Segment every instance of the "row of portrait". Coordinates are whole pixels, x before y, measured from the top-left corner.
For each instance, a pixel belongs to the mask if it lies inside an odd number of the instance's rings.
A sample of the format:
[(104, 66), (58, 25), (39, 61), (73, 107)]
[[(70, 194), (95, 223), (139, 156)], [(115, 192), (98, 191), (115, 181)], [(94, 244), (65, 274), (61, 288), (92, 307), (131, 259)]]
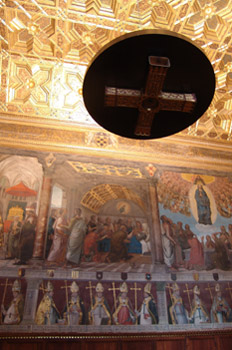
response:
[[(170, 324), (193, 324), (197, 325), (211, 323), (220, 323), (232, 322), (232, 286), (229, 282), (219, 283), (188, 283), (134, 282), (115, 282), (51, 280), (43, 280), (39, 287), (38, 299), (35, 306), (35, 316), (31, 323), (37, 325), (67, 325), (71, 326), (86, 325), (102, 326), (107, 325), (152, 325), (159, 324), (160, 316)], [(1, 324), (10, 325), (18, 325), (23, 322), (27, 282), (23, 279), (4, 279), (0, 280), (1, 314)], [(162, 290), (165, 296), (165, 302), (159, 300), (157, 290)]]

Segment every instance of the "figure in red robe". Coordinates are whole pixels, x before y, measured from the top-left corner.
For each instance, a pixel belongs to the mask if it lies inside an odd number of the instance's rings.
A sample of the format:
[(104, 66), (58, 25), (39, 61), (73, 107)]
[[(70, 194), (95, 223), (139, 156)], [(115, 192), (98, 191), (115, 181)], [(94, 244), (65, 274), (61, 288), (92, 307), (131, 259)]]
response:
[(189, 260), (186, 265), (187, 268), (190, 269), (196, 268), (197, 269), (203, 269), (204, 265), (204, 254), (203, 247), (201, 243), (193, 232), (190, 230), (189, 225), (185, 225), (185, 228), (187, 232), (188, 239), (188, 243), (190, 247), (190, 256)]
[(116, 325), (132, 325), (136, 323), (136, 316), (132, 308), (131, 303), (127, 295), (128, 293), (128, 288), (127, 283), (123, 282), (120, 287), (120, 294), (117, 301), (117, 306), (115, 311), (113, 314), (113, 318)]
[(85, 237), (84, 241), (83, 250), (84, 255), (83, 260), (86, 261), (99, 261), (100, 257), (98, 251), (98, 247), (97, 243), (99, 238), (98, 232), (97, 234), (96, 230), (97, 229), (96, 225), (91, 226), (93, 227), (89, 227), (89, 231)]

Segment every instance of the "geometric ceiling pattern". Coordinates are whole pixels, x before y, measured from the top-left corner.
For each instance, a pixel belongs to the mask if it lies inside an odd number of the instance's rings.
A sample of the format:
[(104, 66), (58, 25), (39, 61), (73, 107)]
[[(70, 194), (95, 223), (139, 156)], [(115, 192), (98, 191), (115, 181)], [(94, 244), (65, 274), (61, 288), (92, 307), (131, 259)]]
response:
[(48, 0), (0, 0), (0, 71), (1, 75), (0, 108), (0, 115), (21, 118), (30, 120), (38, 118), (46, 121), (59, 119), (60, 123), (70, 121), (77, 125), (96, 125), (88, 113), (84, 105), (82, 95), (82, 87), (84, 75), (87, 67), (94, 55), (106, 44), (123, 34), (143, 29), (168, 29), (186, 36), (194, 41), (205, 53), (211, 62), (216, 76), (216, 91), (212, 102), (209, 108), (201, 118), (193, 125), (180, 133), (193, 137), (230, 142), (232, 137), (232, 0), (168, 0), (164, 1), (144, 0)]

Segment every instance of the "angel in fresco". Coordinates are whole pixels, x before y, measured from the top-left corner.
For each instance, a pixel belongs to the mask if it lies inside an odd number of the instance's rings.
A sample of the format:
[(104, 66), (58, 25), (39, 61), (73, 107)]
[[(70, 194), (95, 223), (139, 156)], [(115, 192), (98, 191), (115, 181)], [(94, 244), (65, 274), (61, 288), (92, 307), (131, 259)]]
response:
[(200, 297), (200, 289), (198, 285), (195, 285), (193, 288), (193, 292), (194, 296), (192, 302), (192, 304), (190, 316), (190, 322), (192, 322), (195, 324), (208, 323), (210, 319), (208, 312), (205, 306)]
[(94, 325), (110, 325), (111, 323), (111, 314), (109, 306), (107, 301), (103, 294), (104, 293), (104, 289), (103, 285), (99, 282), (97, 284), (95, 289), (96, 293), (94, 297), (92, 298), (91, 305), (89, 313), (89, 324)]
[(169, 285), (169, 289), (171, 300), (171, 305), (168, 310), (169, 312), (170, 319), (170, 323), (175, 324), (185, 324), (189, 323), (189, 319), (188, 312), (185, 307), (181, 296), (180, 295), (180, 289), (176, 282), (170, 287)]
[(56, 324), (60, 318), (60, 314), (55, 304), (53, 297), (54, 293), (54, 289), (53, 285), (49, 280), (46, 287), (42, 289), (44, 293), (44, 295), (39, 305), (36, 313), (35, 322), (38, 325), (49, 325)]
[(156, 304), (151, 292), (151, 287), (152, 287), (151, 283), (147, 283), (144, 288), (144, 298), (142, 303), (138, 312), (138, 324), (145, 325), (157, 324), (159, 323), (159, 319), (157, 311)]
[(63, 312), (63, 319), (65, 320), (65, 324), (73, 326), (76, 325), (85, 324), (86, 318), (85, 307), (83, 302), (79, 294), (79, 287), (75, 281), (73, 281), (70, 287), (71, 294), (69, 300), (68, 297), (67, 287), (68, 288), (67, 283), (64, 288), (66, 289), (66, 305)]
[(215, 291), (216, 293), (213, 299), (213, 301), (210, 314), (211, 314), (211, 322), (214, 323), (219, 323), (232, 322), (232, 311), (228, 303), (224, 297), (222, 295), (221, 287), (219, 283), (217, 283), (215, 287)]
[[(23, 317), (24, 305), (24, 299), (22, 294), (21, 293), (21, 285), (20, 281), (16, 279), (13, 283), (12, 289), (13, 299), (12, 299), (10, 304), (7, 309), (5, 307), (2, 302), (1, 308), (2, 316), (2, 322), (3, 324), (12, 325), (16, 325), (21, 323)], [(6, 280), (4, 297), (5, 297), (7, 285), (8, 285)]]
[(120, 286), (119, 291), (120, 289), (120, 293), (116, 304), (116, 309), (113, 314), (113, 319), (116, 325), (132, 325), (136, 323), (136, 316), (132, 307), (131, 303), (128, 297), (128, 287), (125, 281)]

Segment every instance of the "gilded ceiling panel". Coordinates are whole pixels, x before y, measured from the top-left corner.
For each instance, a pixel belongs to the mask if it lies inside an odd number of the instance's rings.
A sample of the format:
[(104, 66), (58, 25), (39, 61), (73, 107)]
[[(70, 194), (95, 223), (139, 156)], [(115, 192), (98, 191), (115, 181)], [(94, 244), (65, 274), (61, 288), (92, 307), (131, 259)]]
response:
[(65, 122), (72, 121), (73, 127), (81, 125), (97, 127), (86, 110), (82, 98), (82, 87), (85, 71), (90, 61), (99, 50), (113, 39), (123, 34), (141, 29), (162, 28), (175, 31), (188, 37), (203, 49), (213, 66), (216, 77), (216, 90), (214, 98), (208, 111), (192, 126), (179, 134), (205, 140), (230, 142), (232, 131), (232, 117), (231, 113), (232, 99), (232, 61), (231, 28), (232, 16), (231, 12), (232, 0), (198, 0), (194, 1), (180, 0), (155, 1), (147, 0), (32, 0), (22, 1), (0, 0), (0, 52), (1, 74), (0, 113), (5, 119), (10, 113), (30, 123), (36, 118), (51, 122), (57, 120)]

